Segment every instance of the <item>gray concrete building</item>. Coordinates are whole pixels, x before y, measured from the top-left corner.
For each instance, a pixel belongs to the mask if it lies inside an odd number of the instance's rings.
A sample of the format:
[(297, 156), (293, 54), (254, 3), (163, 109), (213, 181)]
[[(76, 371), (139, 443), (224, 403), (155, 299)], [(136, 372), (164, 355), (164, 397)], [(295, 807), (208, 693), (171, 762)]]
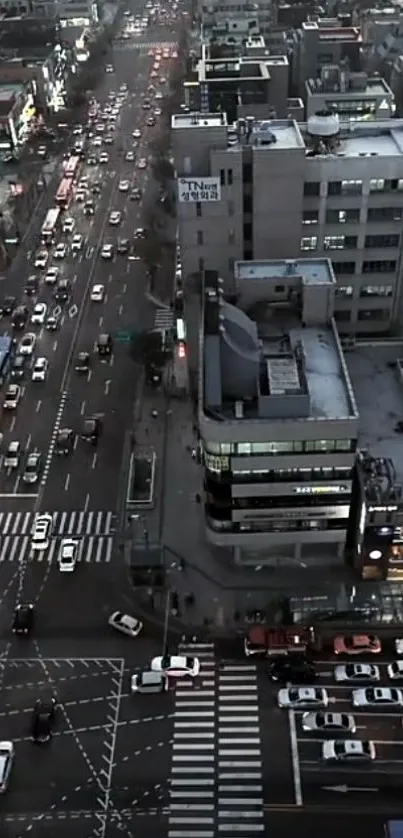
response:
[(205, 515), (207, 540), (217, 547), (232, 548), (236, 562), (243, 564), (304, 563), (310, 565), (328, 561), (343, 567), (352, 493), (352, 481), (358, 429), (358, 416), (353, 392), (333, 316), (336, 281), (330, 260), (308, 258), (294, 261), (270, 260), (235, 263), (235, 305), (224, 298), (220, 281), (205, 280), (200, 347), (198, 421), (205, 468)]
[(361, 68), (361, 59), (362, 37), (359, 27), (341, 26), (337, 20), (324, 18), (313, 21), (305, 21), (300, 28), (291, 34), (292, 57), (292, 77), (293, 93), (304, 97), (305, 91), (305, 84), (307, 80), (319, 77), (323, 66), (328, 65), (346, 66), (351, 72), (359, 72)]
[(199, 18), (202, 25), (211, 26), (221, 26), (227, 22), (236, 24), (235, 31), (239, 22), (241, 29), (243, 26), (243, 21), (257, 21), (259, 31), (263, 34), (270, 31), (273, 21), (273, 5), (272, 0), (261, 0), (241, 2), (238, 0), (201, 0), (199, 7)]
[(228, 126), (225, 114), (182, 113), (172, 118), (173, 150), (178, 179), (178, 221), (184, 281), (210, 270), (217, 270), (229, 293), (234, 289), (234, 266), (237, 261), (269, 259), (299, 259), (305, 256), (331, 258), (336, 279), (334, 315), (341, 333), (352, 336), (396, 333), (401, 329), (402, 312), (403, 128), (403, 120), (340, 124), (336, 115), (312, 117), (306, 125), (299, 126), (291, 120), (239, 120), (236, 125)]
[(308, 79), (305, 86), (306, 120), (320, 111), (329, 110), (339, 115), (340, 119), (346, 121), (368, 119), (376, 120), (392, 118), (395, 112), (394, 94), (384, 79), (377, 76), (369, 77), (366, 72), (353, 73), (342, 70), (337, 64), (321, 68), (320, 78)]

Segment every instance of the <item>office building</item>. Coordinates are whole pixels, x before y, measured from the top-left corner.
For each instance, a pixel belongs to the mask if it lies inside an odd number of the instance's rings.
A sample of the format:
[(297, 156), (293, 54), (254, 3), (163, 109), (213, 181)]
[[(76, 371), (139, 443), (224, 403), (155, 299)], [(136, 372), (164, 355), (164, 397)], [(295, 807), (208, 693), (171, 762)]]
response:
[(369, 78), (366, 72), (354, 73), (342, 69), (337, 65), (323, 67), (318, 78), (308, 80), (305, 85), (306, 120), (323, 110), (329, 110), (339, 115), (340, 120), (348, 121), (353, 120), (376, 120), (392, 118), (395, 112), (394, 94), (384, 79), (377, 76)]
[(33, 92), (29, 85), (18, 84), (12, 85), (8, 85), (0, 84), (0, 153), (15, 152), (24, 145), (28, 136), (30, 128), (30, 123), (35, 113)]
[(394, 119), (369, 122), (340, 123), (336, 114), (312, 117), (306, 125), (299, 126), (291, 120), (238, 120), (237, 125), (228, 125), (225, 114), (183, 113), (172, 117), (172, 140), (178, 180), (178, 223), (185, 283), (208, 270), (217, 270), (227, 292), (233, 292), (234, 266), (237, 261), (269, 259), (299, 259), (305, 256), (331, 258), (336, 279), (334, 315), (340, 331), (347, 335), (394, 334), (401, 329), (402, 307), (403, 121)]
[(235, 30), (239, 25), (242, 30), (245, 21), (257, 23), (258, 31), (263, 35), (270, 31), (274, 20), (274, 12), (272, 0), (255, 0), (255, 2), (246, 1), (240, 3), (239, 0), (201, 0), (199, 7), (199, 18), (202, 26), (213, 27), (220, 27), (227, 21), (235, 23)]
[(333, 316), (336, 282), (330, 260), (307, 258), (293, 261), (269, 260), (235, 263), (234, 303), (228, 302), (223, 295), (220, 280), (209, 282), (207, 275), (204, 287), (199, 369), (199, 410), (198, 421), (205, 466), (205, 515), (207, 540), (218, 547), (232, 548), (238, 564), (267, 564), (292, 560), (316, 564), (326, 560), (343, 566), (349, 520), (358, 425), (358, 417), (353, 392)]
[(305, 85), (308, 80), (320, 77), (321, 69), (326, 65), (334, 65), (345, 66), (352, 72), (359, 72), (361, 68), (362, 37), (359, 27), (343, 26), (336, 20), (324, 18), (316, 21), (305, 21), (300, 28), (291, 34), (292, 62), (292, 88), (294, 95), (305, 96)]
[(31, 47), (21, 47), (4, 56), (0, 64), (0, 84), (22, 84), (29, 89), (33, 99), (34, 114), (30, 113), (30, 117), (38, 113), (46, 115), (50, 111), (59, 111), (64, 105), (64, 99), (67, 83), (73, 64), (73, 51), (66, 46), (57, 43), (53, 46)]

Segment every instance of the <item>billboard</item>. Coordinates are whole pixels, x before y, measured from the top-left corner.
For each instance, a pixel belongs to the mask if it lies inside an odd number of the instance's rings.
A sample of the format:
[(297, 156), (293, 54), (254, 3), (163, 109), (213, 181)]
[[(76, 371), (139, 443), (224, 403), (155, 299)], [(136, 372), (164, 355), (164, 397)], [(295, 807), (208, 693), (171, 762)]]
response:
[(182, 203), (197, 203), (216, 202), (221, 200), (221, 190), (220, 179), (215, 177), (196, 178), (194, 177), (178, 178), (178, 200)]

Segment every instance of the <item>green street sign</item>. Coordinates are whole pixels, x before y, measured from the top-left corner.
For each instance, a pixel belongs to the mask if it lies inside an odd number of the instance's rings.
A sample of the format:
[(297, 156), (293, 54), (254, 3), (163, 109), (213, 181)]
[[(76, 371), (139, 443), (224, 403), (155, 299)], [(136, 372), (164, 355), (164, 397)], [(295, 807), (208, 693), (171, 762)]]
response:
[(122, 330), (118, 330), (116, 334), (116, 338), (117, 342), (128, 343), (130, 342), (132, 335), (131, 331), (130, 330), (120, 329)]

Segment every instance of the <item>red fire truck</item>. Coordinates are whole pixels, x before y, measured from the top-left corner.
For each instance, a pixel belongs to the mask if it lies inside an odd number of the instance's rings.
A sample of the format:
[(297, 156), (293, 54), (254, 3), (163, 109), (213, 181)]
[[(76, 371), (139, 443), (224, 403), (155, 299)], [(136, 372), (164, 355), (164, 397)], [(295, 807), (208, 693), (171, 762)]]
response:
[(270, 628), (259, 625), (253, 625), (248, 631), (244, 640), (244, 649), (246, 657), (272, 657), (290, 655), (297, 653), (304, 654), (312, 646), (314, 638), (311, 630), (305, 627), (295, 625), (288, 627), (279, 626)]

